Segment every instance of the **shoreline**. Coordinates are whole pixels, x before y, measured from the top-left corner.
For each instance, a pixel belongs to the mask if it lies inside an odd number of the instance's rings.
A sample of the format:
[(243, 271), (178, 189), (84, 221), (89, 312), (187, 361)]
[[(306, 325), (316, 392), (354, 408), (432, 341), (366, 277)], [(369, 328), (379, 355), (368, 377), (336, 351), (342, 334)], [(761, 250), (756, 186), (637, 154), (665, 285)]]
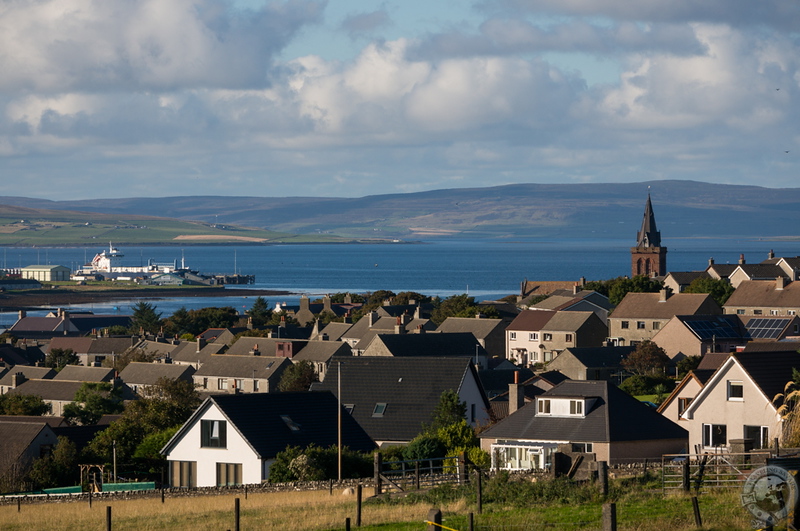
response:
[(88, 290), (84, 291), (61, 289), (46, 289), (33, 291), (0, 293), (0, 308), (3, 312), (36, 309), (44, 307), (64, 307), (75, 305), (126, 300), (156, 300), (170, 298), (193, 297), (263, 297), (283, 295), (293, 295), (290, 291), (275, 290), (216, 287), (208, 288), (185, 288), (175, 289), (167, 288), (149, 289), (145, 288), (135, 289)]

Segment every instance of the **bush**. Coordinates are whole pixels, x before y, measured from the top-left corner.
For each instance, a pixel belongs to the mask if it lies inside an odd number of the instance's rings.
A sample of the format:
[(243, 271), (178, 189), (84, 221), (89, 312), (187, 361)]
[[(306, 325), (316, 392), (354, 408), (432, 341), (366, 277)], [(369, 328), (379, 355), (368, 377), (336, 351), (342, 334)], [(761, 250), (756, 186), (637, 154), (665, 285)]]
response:
[(637, 396), (651, 394), (657, 394), (659, 390), (657, 386), (663, 386), (662, 392), (671, 392), (675, 385), (675, 381), (665, 375), (634, 375), (624, 380), (620, 386), (620, 389), (633, 396)]
[[(277, 454), (275, 461), (270, 468), (268, 482), (317, 481), (338, 478), (338, 447), (322, 448), (312, 445), (304, 449), (294, 446), (290, 446)], [(370, 477), (373, 475), (373, 462), (371, 454), (363, 454), (344, 447), (342, 451), (342, 479)]]

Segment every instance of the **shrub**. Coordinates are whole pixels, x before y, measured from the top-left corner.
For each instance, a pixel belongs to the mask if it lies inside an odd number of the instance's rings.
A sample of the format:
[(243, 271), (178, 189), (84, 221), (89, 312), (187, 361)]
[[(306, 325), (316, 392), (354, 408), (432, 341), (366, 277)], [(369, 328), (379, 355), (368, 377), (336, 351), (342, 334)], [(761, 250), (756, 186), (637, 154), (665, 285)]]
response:
[(661, 385), (664, 386), (661, 392), (671, 392), (674, 387), (675, 383), (671, 378), (663, 375), (636, 375), (626, 378), (619, 387), (620, 389), (633, 396), (652, 394), (657, 394), (659, 390), (657, 387)]

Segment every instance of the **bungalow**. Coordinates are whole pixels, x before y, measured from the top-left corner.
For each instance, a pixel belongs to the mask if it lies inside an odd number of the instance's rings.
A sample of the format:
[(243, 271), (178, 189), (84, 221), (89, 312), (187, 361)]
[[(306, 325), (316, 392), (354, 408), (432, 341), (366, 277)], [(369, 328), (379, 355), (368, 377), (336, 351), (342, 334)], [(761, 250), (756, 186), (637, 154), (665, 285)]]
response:
[(573, 452), (593, 454), (596, 461), (621, 462), (633, 459), (659, 459), (663, 454), (685, 452), (688, 440), (687, 431), (607, 381), (580, 381), (566, 380), (480, 434), (481, 447), (492, 456), (492, 468), (509, 470), (550, 469), (556, 452)]
[(217, 392), (273, 393), (277, 391), (278, 384), (283, 373), (291, 364), (288, 358), (282, 357), (252, 356), (237, 356), (224, 354), (211, 356), (193, 375), (194, 384), (201, 390)]
[[(268, 479), (270, 467), (278, 453), (290, 446), (305, 448), (312, 444), (321, 447), (329, 447), (338, 443), (338, 433), (342, 435), (342, 444), (352, 450), (364, 452), (372, 451), (376, 445), (351, 416), (339, 413), (340, 407), (335, 397), (329, 391), (289, 393), (263, 394), (213, 395), (206, 399), (161, 450), (168, 463), (169, 485), (173, 487), (199, 487), (253, 484), (259, 484)], [(342, 418), (341, 433), (338, 426), (338, 418)]]
[(758, 280), (743, 281), (724, 304), (724, 312), (728, 314), (765, 316), (788, 316), (797, 315), (800, 310), (800, 282), (787, 282), (782, 276), (770, 281)]

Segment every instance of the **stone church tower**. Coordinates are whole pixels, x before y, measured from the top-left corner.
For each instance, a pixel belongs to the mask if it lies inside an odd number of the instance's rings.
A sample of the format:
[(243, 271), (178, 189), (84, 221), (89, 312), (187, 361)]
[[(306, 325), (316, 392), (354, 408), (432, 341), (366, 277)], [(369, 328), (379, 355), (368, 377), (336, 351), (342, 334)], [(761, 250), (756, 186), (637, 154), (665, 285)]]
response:
[(651, 276), (665, 276), (667, 272), (666, 256), (667, 248), (661, 246), (661, 235), (657, 229), (649, 192), (641, 228), (637, 235), (637, 241), (636, 246), (631, 248), (632, 276), (642, 275)]

